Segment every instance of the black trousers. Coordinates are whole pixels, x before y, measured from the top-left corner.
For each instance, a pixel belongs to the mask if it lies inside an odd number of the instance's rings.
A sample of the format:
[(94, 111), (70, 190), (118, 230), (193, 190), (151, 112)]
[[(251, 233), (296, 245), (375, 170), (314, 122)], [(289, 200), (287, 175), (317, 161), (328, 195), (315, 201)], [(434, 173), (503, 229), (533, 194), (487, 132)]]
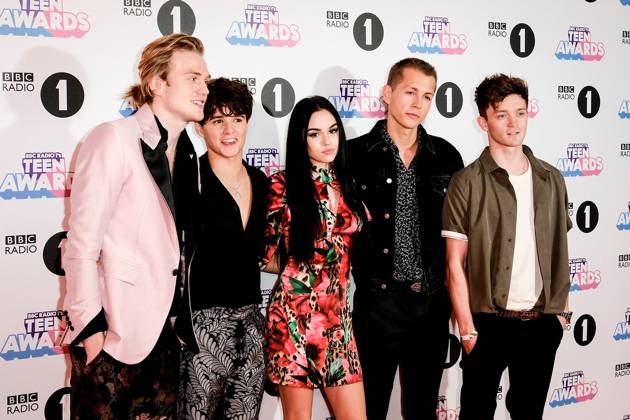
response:
[(155, 346), (147, 358), (135, 365), (124, 364), (103, 351), (87, 366), (84, 347), (71, 346), (70, 353), (72, 363), (71, 384), (71, 418), (76, 420), (101, 419), (121, 420), (126, 419), (174, 419), (176, 415), (176, 407), (180, 344), (169, 322), (167, 321)]
[(555, 355), (563, 334), (562, 326), (556, 315), (545, 315), (538, 319), (526, 321), (502, 318), (489, 314), (474, 314), (475, 327), (479, 334), (476, 344), (470, 354), (463, 354), (462, 363), (463, 383), (461, 393), (461, 403), (460, 420), (493, 420), (495, 411), (497, 391), (503, 371), (507, 368), (509, 377), (509, 389), (506, 396), (506, 407), (510, 414), (512, 420), (542, 420), (543, 413), (554, 364)]
[(386, 418), (396, 371), (399, 367), (402, 397), (402, 414), (406, 420), (419, 420), (435, 419), (440, 384), (447, 354), (449, 330), (448, 325), (451, 312), (450, 300), (446, 291), (442, 290), (428, 297), (419, 295), (407, 290), (394, 290), (358, 289), (355, 295), (353, 317), (353, 326), (363, 374), (367, 413), (368, 420), (382, 420)]

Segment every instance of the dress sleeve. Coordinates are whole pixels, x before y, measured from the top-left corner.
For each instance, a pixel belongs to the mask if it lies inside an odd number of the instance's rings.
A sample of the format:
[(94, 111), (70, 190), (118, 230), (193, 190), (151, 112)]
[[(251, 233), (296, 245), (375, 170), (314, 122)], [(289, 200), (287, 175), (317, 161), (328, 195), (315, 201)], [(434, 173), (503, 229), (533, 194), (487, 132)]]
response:
[(287, 232), (290, 220), (285, 193), (285, 177), (283, 172), (279, 172), (271, 176), (267, 204), (267, 224), (265, 230), (265, 250), (261, 262), (261, 266), (267, 265), (273, 258), (277, 251), (284, 234)]

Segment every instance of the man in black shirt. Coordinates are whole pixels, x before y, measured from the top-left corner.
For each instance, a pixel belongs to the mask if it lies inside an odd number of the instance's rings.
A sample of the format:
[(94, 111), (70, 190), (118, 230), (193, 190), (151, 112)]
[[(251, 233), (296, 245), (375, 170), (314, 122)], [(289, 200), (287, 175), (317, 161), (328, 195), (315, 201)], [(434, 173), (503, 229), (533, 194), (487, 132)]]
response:
[(199, 160), (201, 193), (195, 214), (193, 231), (195, 248), (189, 264), (187, 290), (190, 317), (184, 315), (192, 330), (192, 334), (179, 334), (188, 338), (182, 354), (179, 410), (178, 419), (226, 418), (257, 419), (262, 399), (265, 370), (263, 347), (263, 320), (259, 308), (261, 298), (258, 259), (262, 253), (266, 215), (267, 180), (263, 173), (242, 160), (242, 152), (252, 111), (253, 98), (246, 85), (219, 77), (208, 84), (208, 95), (204, 110), (204, 117), (197, 126), (197, 131), (205, 140), (208, 150)]
[(358, 236), (352, 251), (352, 272), (357, 287), (354, 299), (353, 325), (361, 364), (363, 369), (368, 420), (386, 419), (396, 369), (400, 369), (402, 396), (402, 412), (405, 419), (434, 419), (442, 374), (447, 351), (451, 305), (444, 284), (445, 267), (444, 242), (441, 236), (441, 211), (451, 174), (464, 167), (461, 156), (453, 146), (442, 138), (429, 135), (421, 124), (428, 112), (436, 89), (437, 75), (432, 65), (416, 58), (407, 58), (392, 66), (382, 97), (388, 108), (387, 119), (378, 122), (369, 133), (349, 142), (349, 159), (359, 192), (372, 217), (369, 227)]

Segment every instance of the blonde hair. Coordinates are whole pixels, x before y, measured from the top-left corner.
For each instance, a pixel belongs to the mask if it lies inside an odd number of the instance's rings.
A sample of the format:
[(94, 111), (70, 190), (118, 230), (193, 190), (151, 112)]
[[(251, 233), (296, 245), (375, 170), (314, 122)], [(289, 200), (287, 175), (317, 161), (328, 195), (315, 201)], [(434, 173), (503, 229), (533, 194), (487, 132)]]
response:
[(149, 44), (143, 49), (138, 66), (138, 71), (140, 82), (129, 87), (124, 96), (133, 108), (137, 109), (143, 105), (152, 103), (153, 98), (149, 83), (150, 79), (156, 75), (165, 80), (168, 74), (170, 60), (174, 52), (178, 50), (184, 50), (197, 52), (200, 54), (204, 54), (204, 47), (202, 41), (197, 38), (186, 34), (178, 33), (160, 37)]

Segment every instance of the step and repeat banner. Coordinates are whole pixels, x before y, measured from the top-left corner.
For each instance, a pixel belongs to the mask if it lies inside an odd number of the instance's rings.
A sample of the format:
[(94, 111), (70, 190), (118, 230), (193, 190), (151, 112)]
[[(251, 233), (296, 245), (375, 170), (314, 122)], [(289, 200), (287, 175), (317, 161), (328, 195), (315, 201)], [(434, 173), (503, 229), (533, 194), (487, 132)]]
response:
[[(256, 98), (244, 158), (268, 174), (283, 168), (285, 135), (292, 106), (301, 98), (315, 93), (329, 98), (344, 119), (349, 139), (367, 132), (386, 111), (379, 97), (391, 64), (410, 55), (434, 63), (439, 77), (433, 108), (424, 124), (428, 131), (452, 141), (468, 164), (477, 157), (488, 140), (475, 123), (474, 87), (487, 75), (500, 71), (525, 78), (530, 86), (528, 146), (565, 175), (574, 227), (569, 234), (571, 286), (570, 301), (575, 314), (573, 330), (566, 332), (559, 350), (545, 409), (545, 419), (630, 420), (630, 209), (630, 0), (485, 1), (341, 1), (303, 2), (273, 0), (260, 2), (191, 0), (0, 0), (0, 44), (1, 48), (0, 133), (0, 267), (0, 419), (68, 419), (69, 399), (69, 365), (66, 347), (57, 345), (65, 282), (60, 255), (67, 229), (68, 197), (72, 194), (73, 158), (77, 144), (90, 128), (101, 122), (128, 116), (132, 111), (120, 95), (134, 82), (139, 54), (144, 45), (162, 34), (185, 32), (203, 39), (210, 74), (243, 80)], [(461, 348), (454, 327), (437, 408), (440, 420), (458, 419)], [(265, 394), (261, 419), (282, 419), (278, 399)], [(497, 392), (497, 420), (509, 419), (504, 402), (508, 384), (506, 376)], [(317, 393), (312, 418), (322, 420), (331, 418), (323, 398)], [(395, 387), (388, 419), (401, 419), (399, 385)], [(275, 278), (264, 274), (262, 288), (267, 299)]]

